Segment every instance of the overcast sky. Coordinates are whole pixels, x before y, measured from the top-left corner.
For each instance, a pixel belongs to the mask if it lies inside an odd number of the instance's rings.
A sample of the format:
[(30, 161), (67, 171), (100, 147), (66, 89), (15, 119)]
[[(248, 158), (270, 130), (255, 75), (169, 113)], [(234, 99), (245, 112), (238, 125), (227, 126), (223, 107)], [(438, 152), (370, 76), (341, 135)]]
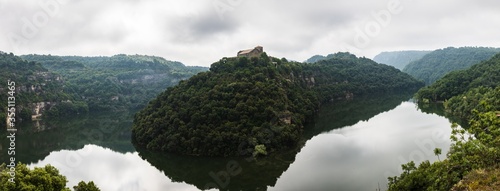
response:
[(234, 56), (238, 50), (252, 48), (260, 44), (269, 55), (302, 61), (316, 54), (324, 55), (340, 51), (349, 51), (357, 55), (372, 58), (381, 51), (408, 50), (430, 50), (453, 46), (479, 46), (500, 47), (500, 1), (496, 0), (473, 1), (469, 0), (372, 0), (368, 1), (354, 0), (345, 1), (329, 0), (193, 0), (186, 1), (134, 0), (0, 0), (0, 50), (17, 54), (49, 54), (56, 55), (109, 56), (122, 53), (131, 54), (157, 55), (170, 60), (180, 61), (187, 65), (196, 65), (207, 66), (223, 57)]

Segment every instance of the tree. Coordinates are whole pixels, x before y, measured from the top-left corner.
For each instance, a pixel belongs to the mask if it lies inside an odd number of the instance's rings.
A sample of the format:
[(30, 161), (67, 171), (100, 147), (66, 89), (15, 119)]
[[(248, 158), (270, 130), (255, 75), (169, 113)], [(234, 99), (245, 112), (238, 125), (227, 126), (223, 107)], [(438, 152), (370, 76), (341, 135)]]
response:
[(65, 176), (60, 175), (58, 170), (54, 167), (49, 165), (40, 168), (36, 166), (32, 171), (24, 164), (19, 163), (15, 168), (15, 176), (14, 183), (8, 180), (12, 177), (8, 174), (9, 170), (5, 169), (5, 164), (1, 165), (2, 172), (0, 176), (0, 190), (35, 190), (37, 187), (39, 190), (50, 191), (69, 191), (69, 188), (65, 188), (67, 180)]
[[(447, 159), (431, 164), (427, 161), (420, 164), (418, 168), (407, 168), (414, 165), (403, 165), (404, 172), (398, 177), (389, 177), (389, 190), (450, 190), (452, 187), (459, 188), (465, 187), (469, 189), (481, 187), (485, 189), (471, 189), (474, 190), (497, 190), (494, 185), (500, 185), (500, 182), (494, 174), (500, 170), (498, 164), (500, 164), (500, 131), (498, 127), (500, 126), (500, 117), (498, 117), (498, 99), (497, 97), (500, 93), (500, 87), (494, 88), (480, 88), (470, 89), (467, 93), (452, 97), (450, 102), (447, 106), (447, 111), (461, 111), (463, 117), (467, 120), (469, 125), (467, 129), (460, 128), (455, 122), (452, 126), (452, 144), (447, 155)], [(478, 175), (473, 174), (469, 176), (470, 172), (478, 172), (483, 176), (485, 171), (491, 173), (490, 177), (496, 177), (487, 181), (483, 178), (477, 178)], [(438, 158), (441, 153), (441, 149), (437, 148), (433, 150)]]
[(77, 184), (79, 185), (74, 186), (74, 191), (100, 191), (100, 189), (96, 187), (93, 181), (91, 181), (87, 183), (86, 183), (83, 181), (82, 181)]
[[(49, 164), (44, 167), (36, 167), (32, 170), (28, 168), (27, 164), (18, 163), (15, 168), (15, 177), (14, 182), (8, 181), (11, 177), (9, 169), (7, 169), (5, 164), (0, 165), (0, 191), (22, 191), (26, 190), (49, 191), (70, 191), (70, 189), (66, 186), (67, 180), (65, 176), (59, 174), (59, 170)], [(84, 182), (80, 182), (85, 189), (82, 191), (99, 191), (99, 189), (95, 186), (93, 182), (86, 184)]]
[(253, 156), (255, 157), (261, 155), (267, 155), (267, 153), (265, 145), (261, 144), (260, 145), (256, 145), (254, 151)]
[(441, 161), (439, 157), (439, 155), (440, 155), (442, 151), (441, 148), (435, 148), (434, 150), (434, 154), (437, 156), (439, 161)]

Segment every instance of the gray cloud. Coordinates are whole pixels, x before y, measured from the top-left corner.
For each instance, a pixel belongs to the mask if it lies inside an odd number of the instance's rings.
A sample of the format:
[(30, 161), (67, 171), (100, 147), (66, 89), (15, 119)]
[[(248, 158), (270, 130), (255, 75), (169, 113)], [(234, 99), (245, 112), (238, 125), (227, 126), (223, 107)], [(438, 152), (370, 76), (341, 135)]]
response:
[[(114, 0), (104, 1), (32, 0), (20, 1), (0, 0), (0, 8), (2, 15), (0, 22), (0, 50), (17, 54), (40, 53), (66, 55), (110, 55), (122, 53), (129, 54), (151, 54), (183, 62), (189, 65), (208, 65), (224, 56), (233, 56), (238, 50), (262, 45), (270, 55), (297, 60), (304, 60), (315, 54), (325, 54), (341, 51), (350, 51), (360, 56), (372, 57), (382, 51), (408, 49), (433, 49), (451, 46), (498, 46), (500, 41), (496, 40), (500, 30), (500, 23), (496, 22), (500, 17), (500, 2), (493, 0), (477, 2), (464, 0), (422, 1), (401, 0), (351, 1), (312, 0), (305, 1), (263, 0), (210, 0), (177, 1), (133, 0), (126, 1)], [(400, 12), (391, 15), (387, 25), (382, 25), (374, 14), (387, 12), (392, 2), (399, 3)], [(359, 45), (360, 36), (368, 34), (367, 43)], [(26, 29), (36, 24), (35, 32)], [(44, 14), (49, 19), (43, 24), (44, 18)]]
[(185, 43), (192, 43), (205, 42), (216, 35), (221, 34), (226, 34), (231, 33), (238, 28), (239, 24), (233, 17), (222, 19), (221, 20), (215, 11), (211, 11), (205, 10), (203, 13), (195, 15), (190, 15), (176, 20), (167, 24), (167, 30), (175, 34), (171, 40), (176, 42)]

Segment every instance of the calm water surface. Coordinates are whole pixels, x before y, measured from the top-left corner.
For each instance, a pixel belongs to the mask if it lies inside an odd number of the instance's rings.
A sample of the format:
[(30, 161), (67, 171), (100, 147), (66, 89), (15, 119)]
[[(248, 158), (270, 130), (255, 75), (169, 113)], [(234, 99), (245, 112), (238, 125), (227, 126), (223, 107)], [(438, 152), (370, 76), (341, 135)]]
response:
[[(344, 191), (386, 189), (387, 177), (399, 175), (401, 164), (413, 160), (418, 163), (424, 160), (438, 160), (433, 153), (434, 147), (442, 148), (444, 153), (448, 152), (450, 141), (451, 123), (444, 117), (434, 114), (427, 114), (418, 109), (415, 103), (403, 101), (408, 97), (381, 97), (374, 99), (360, 99), (352, 102), (333, 105), (322, 108), (316, 120), (308, 126), (301, 143), (298, 148), (254, 161), (248, 158), (217, 158), (181, 156), (170, 154), (151, 152), (133, 146), (130, 142), (131, 113), (106, 113), (55, 122), (45, 122), (34, 128), (32, 124), (25, 124), (19, 133), (17, 143), (18, 161), (35, 166), (50, 164), (58, 168), (69, 179), (68, 186), (72, 187), (80, 181), (94, 181), (102, 190), (111, 191), (146, 190), (156, 191), (171, 190), (197, 190), (214, 187), (224, 190), (337, 190)], [(7, 161), (4, 148), (0, 160)], [(7, 147), (5, 140), (0, 144), (0, 149)], [(440, 158), (445, 158), (445, 153)]]

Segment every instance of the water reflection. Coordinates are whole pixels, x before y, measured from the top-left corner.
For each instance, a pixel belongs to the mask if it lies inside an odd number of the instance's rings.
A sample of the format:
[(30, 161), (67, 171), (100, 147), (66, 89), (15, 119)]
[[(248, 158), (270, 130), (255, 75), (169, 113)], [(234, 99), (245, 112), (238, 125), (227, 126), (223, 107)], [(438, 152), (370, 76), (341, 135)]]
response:
[[(63, 149), (70, 150), (75, 150), (83, 148), (87, 144), (94, 144), (103, 146), (122, 153), (136, 151), (130, 141), (130, 129), (132, 121), (130, 112), (110, 112), (81, 116), (77, 116), (65, 119), (36, 121), (32, 123), (27, 122), (19, 124), (16, 139), (16, 160), (25, 163), (35, 162), (44, 158), (52, 151), (58, 151)], [(9, 144), (5, 138), (0, 141), (0, 148), (6, 147)], [(0, 161), (6, 161), (8, 156), (1, 154)], [(0, 134), (3, 138), (7, 132), (2, 130)]]
[(29, 165), (38, 167), (50, 164), (59, 169), (61, 173), (65, 175), (69, 181), (67, 186), (71, 187), (75, 185), (80, 181), (94, 181), (101, 190), (112, 191), (132, 191), (149, 190), (153, 191), (172, 190), (199, 190), (190, 184), (174, 183), (164, 176), (161, 172), (139, 157), (137, 152), (131, 153), (119, 153), (103, 147), (94, 145), (85, 145), (82, 149), (74, 150), (64, 150), (53, 152), (42, 161)]
[(469, 124), (468, 125), (468, 120), (459, 118), (459, 117), (451, 115), (449, 112), (445, 112), (444, 104), (442, 103), (418, 103), (418, 107), (422, 112), (432, 114), (436, 114), (440, 116), (448, 118), (450, 121), (450, 122), (459, 124), (462, 127), (467, 128)]
[(181, 156), (177, 155), (152, 152), (138, 148), (141, 157), (157, 168), (164, 172), (167, 177), (176, 182), (184, 182), (195, 186), (200, 189), (215, 188), (223, 190), (266, 190), (268, 185), (275, 185), (277, 179), (289, 166), (294, 160), (296, 152), (281, 153), (267, 158), (262, 158), (255, 161), (251, 158), (225, 158), (203, 157)]
[[(82, 180), (95, 182), (103, 190), (115, 191), (122, 190), (193, 190), (215, 187), (224, 190), (373, 190), (386, 187), (387, 177), (400, 174), (400, 164), (410, 161), (437, 160), (432, 151), (436, 147), (442, 148), (445, 154), (449, 147), (450, 124), (446, 118), (437, 115), (422, 113), (413, 102), (402, 102), (409, 99), (409, 95), (388, 95), (368, 98), (358, 98), (350, 102), (342, 102), (323, 107), (315, 121), (306, 128), (302, 142), (297, 148), (254, 161), (244, 158), (223, 158), (195, 157), (153, 152), (134, 147), (130, 142), (130, 130), (132, 119), (130, 113), (113, 113), (81, 117), (53, 122), (37, 130), (22, 127), (18, 141), (19, 161), (37, 166), (51, 164), (59, 168), (68, 179), (71, 186)], [(1, 160), (6, 161), (1, 154)]]
[[(390, 95), (368, 98), (360, 98), (347, 102), (341, 102), (331, 105), (325, 106), (314, 123), (309, 125), (304, 133), (302, 144), (296, 148), (284, 153), (273, 154), (272, 156), (259, 159), (256, 161), (250, 161), (243, 158), (212, 158), (181, 156), (151, 152), (145, 150), (137, 147), (140, 156), (165, 173), (172, 181), (185, 182), (193, 185), (200, 189), (204, 189), (208, 186), (212, 186), (224, 190), (266, 190), (270, 187), (275, 187), (279, 189), (280, 185), (276, 183), (284, 176), (283, 173), (288, 174), (288, 168), (298, 162), (303, 162), (308, 163), (308, 159), (296, 159), (296, 154), (310, 151), (301, 151), (301, 149), (307, 149), (311, 143), (307, 140), (323, 132), (327, 132), (348, 125), (352, 125), (360, 121), (369, 119), (382, 112), (388, 111), (398, 106), (403, 100), (407, 100), (411, 95), (407, 94), (405, 95)], [(342, 152), (346, 162), (356, 162), (354, 159), (364, 157), (359, 155), (366, 151), (361, 148), (356, 149), (350, 148), (354, 145), (346, 145), (334, 142), (329, 142), (324, 144), (332, 146), (332, 152)], [(342, 166), (349, 166), (338, 161), (338, 159), (333, 160), (327, 157), (319, 157), (323, 162), (312, 162), (308, 168), (303, 170), (321, 171), (322, 166), (317, 166), (320, 164), (337, 163)], [(231, 176), (228, 169), (228, 164), (236, 164), (242, 171)], [(301, 178), (308, 179), (308, 177), (304, 177), (304, 172), (295, 172), (295, 176)], [(328, 185), (329, 179), (325, 183), (316, 178), (315, 179), (318, 185)], [(308, 154), (308, 157), (316, 156), (320, 156), (321, 154), (316, 153), (313, 155)], [(332, 138), (333, 141), (341, 141), (341, 138)], [(304, 186), (302, 190), (310, 190)], [(284, 189), (279, 190), (288, 190), (292, 187)], [(302, 148), (306, 142), (308, 143)]]
[(365, 121), (380, 113), (391, 110), (399, 105), (404, 101), (409, 100), (413, 95), (408, 93), (404, 93), (402, 94), (391, 94), (375, 95), (363, 97), (358, 97), (351, 101), (343, 101), (332, 104), (324, 105), (320, 110), (314, 122), (307, 127), (304, 133), (304, 138), (307, 140), (321, 133), (330, 131), (330, 130), (352, 125), (357, 123), (360, 121)]
[(396, 108), (388, 112), (382, 113), (366, 121), (362, 121), (353, 125), (321, 134), (309, 140), (305, 146), (297, 156), (296, 160), (285, 173), (281, 176), (276, 185), (268, 190), (341, 190), (346, 191), (353, 190), (377, 190), (379, 184), (382, 189), (386, 188), (388, 176), (400, 175), (400, 164), (413, 160), (418, 164), (424, 160), (438, 160), (432, 150), (437, 147), (442, 148), (444, 154), (448, 151), (450, 143), (449, 136), (451, 131), (450, 124), (447, 119), (436, 115), (422, 113), (418, 111), (415, 104), (410, 102), (405, 102)]

